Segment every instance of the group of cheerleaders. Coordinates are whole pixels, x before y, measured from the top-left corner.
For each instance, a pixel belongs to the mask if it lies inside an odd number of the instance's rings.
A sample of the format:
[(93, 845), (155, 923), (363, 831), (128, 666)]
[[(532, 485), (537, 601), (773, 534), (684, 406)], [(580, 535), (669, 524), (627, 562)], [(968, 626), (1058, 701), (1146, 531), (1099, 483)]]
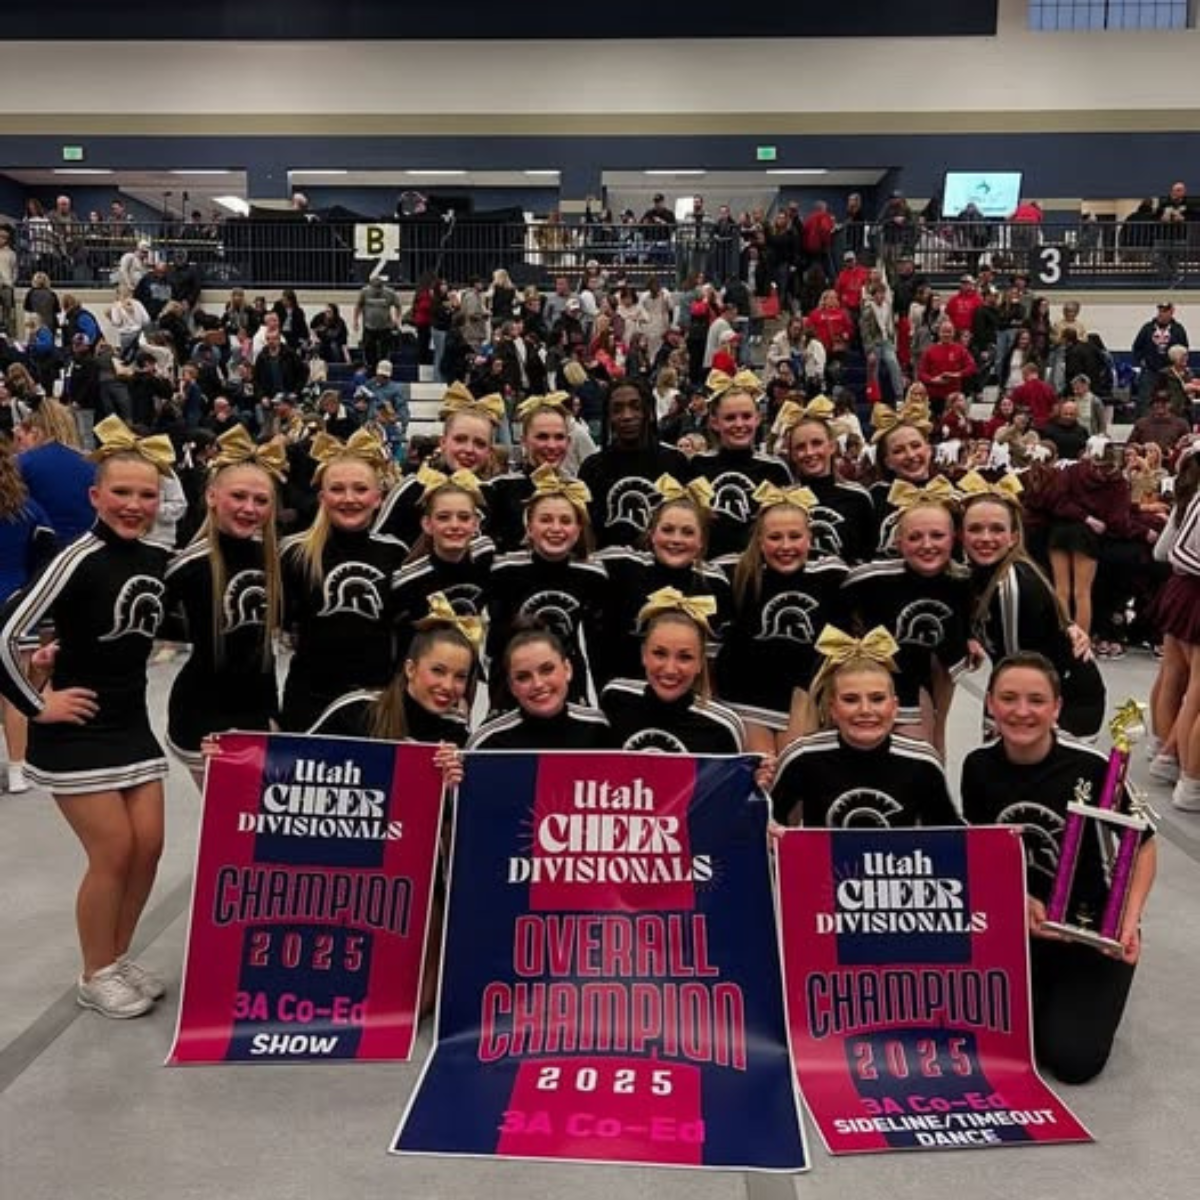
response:
[[(877, 442), (887, 481), (872, 492), (836, 479), (837, 438), (824, 400), (797, 410), (783, 440), (787, 461), (758, 453), (758, 381), (746, 374), (713, 381), (710, 414), (716, 448), (689, 459), (656, 442), (652, 396), (633, 382), (612, 389), (610, 442), (572, 480), (561, 473), (572, 420), (560, 394), (532, 398), (521, 407), (525, 468), (485, 478), (502, 405), (450, 387), (438, 457), (384, 494), (385, 449), (367, 432), (312, 443), (320, 505), (311, 529), (275, 544), (276, 492), (288, 458), (279, 444), (257, 445), (239, 428), (222, 435), (206, 493), (207, 521), (193, 542), (174, 556), (141, 540), (157, 511), (160, 474), (174, 458), (165, 438), (136, 438), (114, 417), (97, 426), (94, 529), (65, 549), (7, 610), (0, 636), (0, 691), (30, 718), (28, 776), (49, 790), (88, 855), (76, 911), (83, 961), (77, 1000), (109, 1017), (139, 1016), (164, 994), (164, 982), (129, 956), (163, 844), (163, 780), (169, 769), (146, 712), (147, 663), (155, 637), (190, 641), (192, 651), (170, 690), (168, 742), (199, 782), (220, 731), (273, 729), (436, 743), (448, 784), (462, 777), (460, 749), (613, 750), (760, 755), (759, 780), (779, 825), (890, 826), (1019, 823), (1037, 833), (1027, 854), (1037, 1050), (1044, 1065), (1068, 1082), (1091, 1079), (1106, 1063), (1139, 955), (1139, 921), (1155, 871), (1154, 840), (1142, 844), (1117, 956), (1051, 937), (1041, 928), (1068, 801), (1082, 782), (1101, 788), (1106, 756), (1069, 735), (1096, 733), (1106, 704), (1100, 677), (1044, 577), (1024, 553), (1016, 484), (968, 476), (954, 489), (934, 477), (921, 413), (900, 411)], [(995, 738), (966, 757), (958, 811), (942, 770), (947, 713), (956, 675), (989, 654), (994, 664), (985, 702)], [(1098, 903), (1105, 881), (1099, 840), (1080, 860), (1080, 893)], [(277, 634), (293, 647), (280, 704), (275, 683)], [(54, 632), (31, 656), (22, 648), (48, 623)]]

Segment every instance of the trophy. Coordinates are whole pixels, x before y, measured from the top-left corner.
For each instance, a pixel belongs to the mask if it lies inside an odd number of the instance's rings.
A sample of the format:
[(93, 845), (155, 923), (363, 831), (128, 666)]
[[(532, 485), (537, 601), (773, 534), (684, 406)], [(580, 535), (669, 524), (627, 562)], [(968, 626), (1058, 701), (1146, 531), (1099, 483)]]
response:
[[(1082, 942), (1113, 955), (1123, 952), (1119, 938), (1135, 862), (1144, 832), (1150, 826), (1149, 811), (1144, 795), (1125, 783), (1133, 744), (1145, 730), (1142, 706), (1131, 698), (1119, 708), (1109, 724), (1113, 742), (1101, 795), (1093, 804), (1086, 783), (1077, 789), (1075, 799), (1069, 803), (1058, 866), (1043, 928), (1069, 940)], [(1103, 911), (1097, 915), (1074, 903), (1075, 874), (1083, 837), (1090, 826), (1098, 837), (1109, 880)], [(1129, 796), (1128, 811), (1120, 811), (1122, 794)]]

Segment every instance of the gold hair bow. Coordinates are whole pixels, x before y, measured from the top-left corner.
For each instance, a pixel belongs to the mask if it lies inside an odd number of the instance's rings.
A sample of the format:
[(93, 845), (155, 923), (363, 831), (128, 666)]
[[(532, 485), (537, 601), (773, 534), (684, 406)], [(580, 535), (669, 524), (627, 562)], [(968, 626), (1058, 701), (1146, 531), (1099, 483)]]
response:
[(822, 394), (813, 398), (803, 409), (803, 416), (807, 419), (814, 419), (830, 421), (835, 417), (835, 408), (833, 402), (826, 396)]
[(756, 397), (761, 396), (764, 391), (763, 383), (755, 373), (747, 369), (739, 370), (733, 377), (720, 370), (711, 370), (705, 380), (705, 386), (714, 400), (731, 390), (745, 391)]
[(970, 470), (959, 480), (957, 486), (959, 491), (969, 496), (993, 495), (1016, 502), (1024, 489), (1017, 475), (1007, 473), (994, 483), (990, 482), (978, 470)]
[(898, 425), (905, 424), (915, 427), (926, 435), (933, 429), (929, 408), (926, 403), (914, 400), (905, 402), (898, 412), (890, 406), (882, 403), (877, 403), (874, 407), (872, 415), (872, 425), (876, 431), (871, 441), (877, 442)]
[(460, 414), (479, 415), (498, 425), (503, 419), (506, 411), (503, 397), (494, 393), (478, 399), (460, 382), (454, 382), (442, 397), (438, 418), (444, 420), (453, 415)]
[(919, 505), (930, 504), (945, 506), (953, 505), (959, 498), (956, 489), (943, 476), (936, 476), (923, 487), (919, 487), (907, 481), (898, 480), (893, 483), (887, 495), (888, 502), (897, 509), (906, 510)]
[(568, 416), (567, 406), (571, 398), (569, 393), (561, 391), (556, 391), (543, 395), (532, 395), (522, 402), (516, 409), (517, 420), (523, 423), (538, 412), (547, 409), (558, 411)]
[(276, 481), (283, 482), (288, 466), (286, 451), (280, 446), (272, 442), (258, 446), (243, 425), (236, 425), (217, 438), (219, 452), (210, 463), (213, 473), (227, 467), (246, 465), (255, 465), (267, 472)]
[(711, 633), (709, 619), (717, 612), (717, 600), (709, 595), (687, 596), (678, 589), (671, 587), (664, 587), (650, 594), (638, 614), (637, 621), (639, 627), (657, 616), (667, 612), (680, 612), (691, 618), (707, 633)]
[(710, 481), (703, 477), (698, 477), (686, 485), (681, 483), (671, 474), (662, 474), (653, 485), (661, 497), (664, 504), (683, 500), (690, 500), (700, 509), (707, 511), (711, 508), (714, 491)]
[(317, 434), (310, 449), (310, 455), (320, 463), (314, 477), (318, 481), (329, 462), (339, 457), (350, 457), (359, 459), (378, 471), (382, 471), (389, 461), (389, 457), (381, 439), (368, 429), (357, 429), (345, 443), (324, 431)]
[(582, 481), (566, 479), (550, 465), (544, 463), (529, 476), (535, 488), (531, 501), (547, 496), (562, 496), (583, 514), (587, 515), (587, 507), (592, 498), (589, 488)]
[(896, 672), (894, 659), (900, 648), (888, 630), (882, 626), (876, 626), (861, 639), (852, 637), (834, 626), (825, 625), (814, 646), (825, 660), (814, 678), (810, 691), (815, 694), (829, 676), (841, 665), (857, 658), (865, 659), (877, 663), (890, 672)]
[(484, 623), (480, 617), (464, 615), (457, 613), (443, 591), (430, 594), (428, 601), (429, 610), (427, 615), (413, 623), (416, 629), (422, 630), (445, 625), (456, 629), (469, 641), (476, 652), (481, 648), (484, 636)]
[(764, 481), (758, 485), (751, 498), (763, 509), (785, 504), (796, 506), (807, 512), (818, 505), (818, 498), (808, 487), (798, 486), (783, 488), (768, 481)]
[(454, 486), (469, 494), (477, 504), (481, 504), (483, 500), (482, 488), (476, 475), (471, 471), (464, 469), (455, 470), (452, 474), (447, 474), (430, 467), (426, 464), (422, 464), (416, 476), (417, 481), (423, 488), (421, 502), (426, 501), (433, 492), (444, 486)]
[(159, 434), (139, 439), (117, 415), (111, 415), (94, 426), (93, 432), (99, 444), (91, 456), (93, 461), (100, 462), (119, 453), (134, 453), (147, 461), (161, 474), (168, 474), (174, 466), (176, 456), (174, 446), (169, 437)]

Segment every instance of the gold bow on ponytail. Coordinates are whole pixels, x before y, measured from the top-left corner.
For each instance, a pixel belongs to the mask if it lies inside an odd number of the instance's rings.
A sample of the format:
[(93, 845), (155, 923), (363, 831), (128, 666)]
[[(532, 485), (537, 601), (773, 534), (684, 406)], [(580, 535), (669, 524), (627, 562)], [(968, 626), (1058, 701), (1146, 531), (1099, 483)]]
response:
[(667, 612), (681, 612), (693, 620), (707, 633), (712, 633), (708, 620), (717, 612), (717, 600), (709, 595), (687, 596), (678, 589), (671, 587), (664, 587), (650, 594), (646, 602), (638, 612), (637, 625), (642, 626), (655, 617)]
[(825, 660), (814, 678), (810, 692), (815, 693), (829, 676), (840, 666), (855, 659), (864, 659), (878, 664), (893, 674), (896, 670), (894, 659), (900, 648), (888, 630), (882, 626), (876, 626), (862, 638), (854, 638), (832, 625), (826, 625), (818, 637), (814, 647)]
[(546, 464), (537, 468), (530, 477), (535, 489), (529, 503), (546, 496), (561, 496), (570, 502), (582, 515), (587, 516), (592, 494), (585, 484), (577, 480), (568, 480), (561, 475), (551, 466)]
[(478, 399), (460, 382), (455, 382), (447, 390), (442, 398), (438, 417), (443, 420), (453, 415), (461, 414), (478, 415), (497, 425), (503, 420), (506, 410), (503, 398), (498, 394), (492, 394)]
[(662, 474), (653, 485), (661, 497), (663, 504), (690, 500), (700, 509), (707, 512), (711, 508), (714, 490), (709, 480), (700, 476), (686, 485), (682, 484), (671, 474)]
[(899, 480), (894, 482), (888, 492), (887, 499), (892, 506), (903, 511), (920, 505), (931, 504), (946, 507), (953, 506), (959, 498), (956, 490), (943, 476), (936, 476), (924, 486), (917, 486), (907, 481)]
[(94, 426), (93, 432), (99, 444), (90, 457), (97, 463), (121, 453), (134, 453), (152, 465), (161, 474), (169, 474), (176, 460), (175, 448), (169, 437), (161, 434), (142, 438), (137, 437), (117, 415), (111, 415)]
[(798, 486), (782, 488), (768, 481), (764, 481), (758, 485), (751, 498), (758, 503), (761, 510), (780, 505), (791, 505), (803, 509), (806, 513), (818, 505), (818, 498), (808, 487)]
[(477, 616), (462, 615), (456, 612), (444, 592), (431, 593), (428, 599), (429, 612), (426, 616), (414, 622), (414, 628), (422, 631), (440, 626), (450, 626), (462, 634), (470, 643), (476, 652), (481, 648), (484, 636), (484, 625), (482, 619)]
[(483, 503), (483, 494), (479, 480), (473, 472), (465, 469), (458, 469), (449, 475), (430, 467), (426, 464), (422, 464), (416, 476), (417, 481), (422, 487), (421, 503), (426, 502), (434, 491), (445, 486), (453, 486), (470, 495), (477, 505)]
[(267, 472), (277, 483), (285, 479), (288, 464), (285, 449), (272, 442), (261, 445), (256, 444), (244, 426), (236, 425), (217, 438), (219, 451), (210, 464), (213, 474), (227, 467), (247, 465), (255, 465)]
[(711, 399), (715, 400), (730, 390), (744, 391), (757, 398), (764, 393), (763, 383), (755, 373), (747, 369), (739, 370), (733, 377), (720, 370), (711, 370), (705, 380), (705, 388), (709, 391)]
[(1015, 475), (1007, 473), (994, 483), (990, 482), (978, 470), (970, 470), (957, 483), (958, 490), (966, 496), (990, 495), (1011, 501), (1018, 501), (1023, 489), (1021, 482)]
[(877, 442), (898, 425), (907, 424), (928, 435), (932, 428), (932, 423), (928, 404), (922, 401), (912, 400), (904, 403), (898, 412), (890, 406), (882, 403), (876, 403), (872, 413), (872, 424), (876, 432), (872, 438), (872, 442)]
[(357, 458), (378, 471), (382, 471), (390, 461), (382, 440), (368, 429), (357, 429), (345, 443), (324, 431), (317, 434), (310, 449), (310, 454), (319, 464), (313, 479), (318, 481), (331, 461), (341, 457)]
[(539, 411), (548, 410), (560, 412), (565, 416), (570, 415), (567, 406), (571, 398), (569, 393), (561, 391), (557, 391), (544, 395), (531, 395), (516, 408), (516, 419), (523, 424)]

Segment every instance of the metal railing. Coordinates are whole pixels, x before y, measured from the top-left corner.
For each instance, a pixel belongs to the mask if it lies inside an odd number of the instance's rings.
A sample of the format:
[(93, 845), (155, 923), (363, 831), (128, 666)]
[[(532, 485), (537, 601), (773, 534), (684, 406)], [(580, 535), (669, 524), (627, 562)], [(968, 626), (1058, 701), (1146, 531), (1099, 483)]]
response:
[(64, 230), (23, 224), (14, 229), (21, 283), (27, 284), (35, 271), (46, 271), (55, 286), (101, 287), (116, 283), (120, 258), (148, 240), (152, 261), (186, 258), (198, 266), (209, 288), (336, 288), (360, 285), (374, 272), (383, 272), (393, 284), (412, 285), (428, 272), (445, 277), (455, 287), (506, 268), (516, 285), (548, 287), (559, 274), (576, 281), (593, 261), (613, 279), (641, 285), (653, 274), (670, 287), (699, 272), (718, 283), (747, 275), (747, 258), (758, 256), (758, 271), (782, 288), (798, 291), (803, 273), (815, 263), (830, 277), (840, 269), (844, 250), (852, 247), (867, 264), (910, 256), (932, 284), (945, 285), (990, 264), (1001, 278), (1024, 270), (1039, 287), (1118, 288), (1200, 285), (1200, 223), (1167, 226), (1154, 222), (1046, 222), (1041, 225), (952, 221), (838, 227), (828, 253), (812, 258), (803, 254), (798, 241), (770, 232), (702, 225), (589, 224), (432, 217), (375, 222), (350, 219), (231, 219), (203, 226), (157, 223), (76, 225)]

